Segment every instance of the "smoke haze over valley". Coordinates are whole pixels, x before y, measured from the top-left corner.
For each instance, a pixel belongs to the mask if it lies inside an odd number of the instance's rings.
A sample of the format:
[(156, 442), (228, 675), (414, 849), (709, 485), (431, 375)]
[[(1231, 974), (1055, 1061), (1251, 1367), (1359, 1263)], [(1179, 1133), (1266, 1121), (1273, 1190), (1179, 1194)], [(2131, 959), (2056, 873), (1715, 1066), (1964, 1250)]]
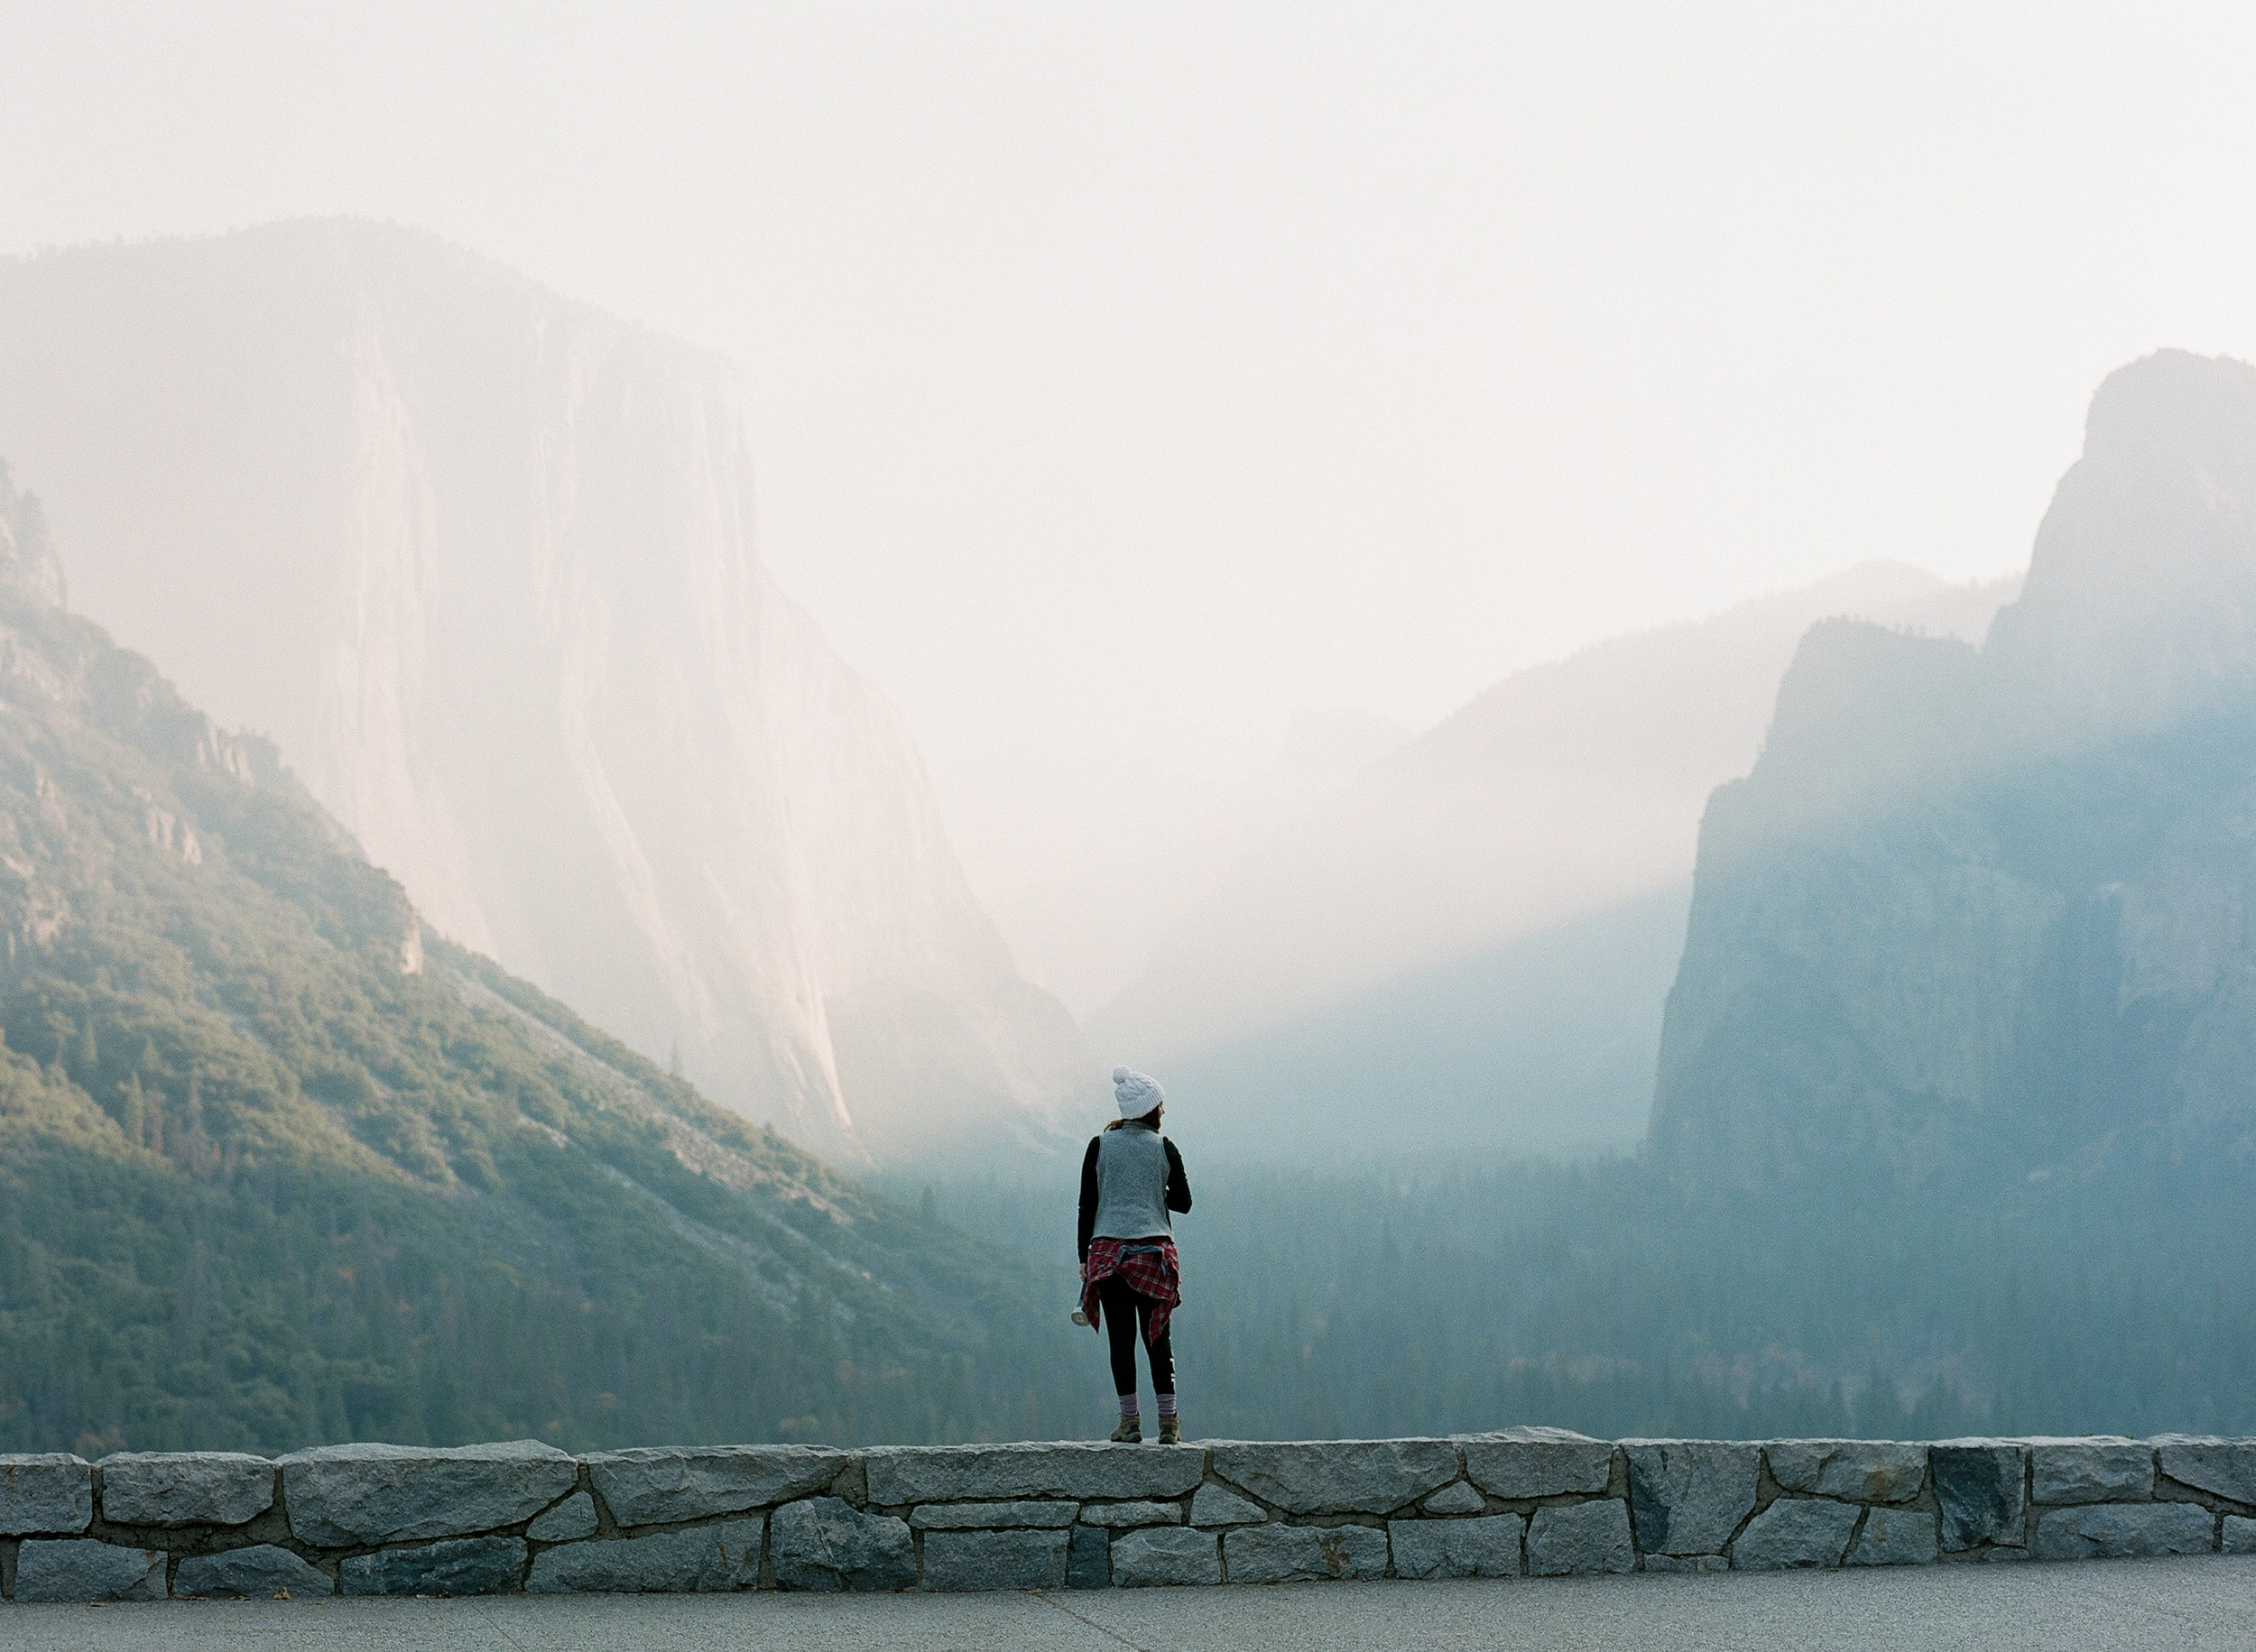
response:
[(1197, 1201), (1180, 1212), (1182, 1379), (1198, 1435), (1370, 1436), (1546, 1424), (1621, 1436), (2256, 1430), (2256, 21), (2232, 8), (1363, 7), (753, 6), (707, 15), (389, 5), (350, 13), (97, 4), (11, 20), (0, 245), (0, 1447), (290, 1449), (323, 1441), (992, 1440), (1102, 1433), (1114, 1401), (1075, 1301), (1075, 1169), (1123, 1061), (1157, 1075)]
[(0, 254), (343, 213), (424, 228), (579, 300), (738, 364), (762, 557), (844, 659), (895, 704), (928, 764), (957, 854), (1030, 976), (1085, 1014), (1116, 988), (1047, 964), (1060, 928), (1105, 918), (1046, 892), (1179, 839), (1275, 756), (1295, 714), (1346, 707), (1418, 731), (1513, 670), (1882, 559), (1955, 581), (2009, 574), (2078, 435), (2077, 409), (2103, 374), (2164, 344), (2256, 359), (2245, 217), (2252, 20), (2243, 8), (1956, 5), (1886, 13), (1779, 5), (1336, 8), (1312, 14), (1157, 4), (1116, 13), (991, 0), (927, 11), (877, 3), (683, 13), (397, 4), (314, 16), (258, 0), (195, 14), (139, 0), (13, 16), (17, 81), (0, 115), (0, 151), (17, 161)]

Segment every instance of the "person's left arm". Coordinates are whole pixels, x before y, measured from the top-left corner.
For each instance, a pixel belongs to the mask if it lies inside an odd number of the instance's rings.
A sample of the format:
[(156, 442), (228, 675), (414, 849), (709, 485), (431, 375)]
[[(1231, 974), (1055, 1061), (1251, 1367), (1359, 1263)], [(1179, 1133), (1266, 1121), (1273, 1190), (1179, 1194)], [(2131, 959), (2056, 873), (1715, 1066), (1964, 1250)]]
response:
[(1097, 1164), (1101, 1138), (1093, 1138), (1086, 1153), (1082, 1167), (1077, 1235), (1078, 1257), (1085, 1271), (1088, 1251), (1093, 1238), (1094, 1221), (1099, 1202)]

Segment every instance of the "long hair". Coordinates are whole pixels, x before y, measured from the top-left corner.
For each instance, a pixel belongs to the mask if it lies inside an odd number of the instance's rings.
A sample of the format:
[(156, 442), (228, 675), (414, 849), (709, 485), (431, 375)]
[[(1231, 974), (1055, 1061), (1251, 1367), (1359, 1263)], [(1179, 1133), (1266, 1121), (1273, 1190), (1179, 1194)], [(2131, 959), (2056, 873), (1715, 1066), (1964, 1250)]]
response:
[(1145, 1124), (1156, 1131), (1160, 1127), (1164, 1110), (1164, 1103), (1160, 1102), (1149, 1114), (1138, 1119), (1116, 1118), (1103, 1127), (1105, 1131), (1114, 1131), (1130, 1123)]

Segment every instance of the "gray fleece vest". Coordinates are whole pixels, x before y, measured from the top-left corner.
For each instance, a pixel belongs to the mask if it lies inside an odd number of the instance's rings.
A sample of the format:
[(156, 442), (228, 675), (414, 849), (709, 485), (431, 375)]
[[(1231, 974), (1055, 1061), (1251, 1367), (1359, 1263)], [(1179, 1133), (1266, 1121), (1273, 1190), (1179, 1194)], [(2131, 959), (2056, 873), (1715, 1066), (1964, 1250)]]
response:
[(1129, 1123), (1100, 1134), (1096, 1170), (1098, 1197), (1092, 1236), (1133, 1239), (1171, 1234), (1170, 1216), (1164, 1202), (1169, 1169), (1161, 1132), (1139, 1124)]

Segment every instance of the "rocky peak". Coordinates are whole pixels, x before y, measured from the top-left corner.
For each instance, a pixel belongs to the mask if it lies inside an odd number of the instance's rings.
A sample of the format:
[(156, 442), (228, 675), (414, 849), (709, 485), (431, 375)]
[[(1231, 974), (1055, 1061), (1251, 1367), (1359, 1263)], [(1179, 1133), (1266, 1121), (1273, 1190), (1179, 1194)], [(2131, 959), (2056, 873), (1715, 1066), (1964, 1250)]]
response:
[(1996, 623), (1989, 648), (2026, 694), (2080, 724), (2150, 728), (2214, 700), (2220, 690), (2256, 683), (2256, 366), (2166, 350), (2120, 369), (2104, 381), (2090, 405), (2084, 454), (2062, 478), (2038, 534), (2024, 595)]

